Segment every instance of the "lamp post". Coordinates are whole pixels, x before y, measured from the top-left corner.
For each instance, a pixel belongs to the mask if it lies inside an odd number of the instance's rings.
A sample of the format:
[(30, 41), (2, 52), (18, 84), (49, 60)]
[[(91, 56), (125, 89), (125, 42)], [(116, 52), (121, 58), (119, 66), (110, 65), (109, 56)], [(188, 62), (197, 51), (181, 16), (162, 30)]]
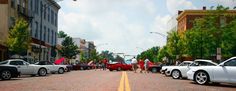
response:
[[(43, 16), (42, 18), (43, 14), (44, 12), (45, 14), (45, 10), (48, 8), (50, 7), (48, 6), (51, 6), (57, 3), (53, 3), (47, 4), (49, 3), (45, 0), (46, 3), (45, 4), (41, 3), (40, 6), (40, 33), (41, 31), (39, 41), (40, 42), (39, 49), (40, 49), (39, 54), (39, 62), (41, 60), (42, 46), (42, 40), (43, 42), (42, 37), (42, 26), (43, 28), (42, 21)], [(64, 0), (52, 0), (55, 2), (59, 2)], [(72, 1), (76, 1), (78, 0), (74, 0)], [(48, 12), (50, 12), (49, 10)], [(48, 16), (48, 18), (49, 18), (49, 17)]]

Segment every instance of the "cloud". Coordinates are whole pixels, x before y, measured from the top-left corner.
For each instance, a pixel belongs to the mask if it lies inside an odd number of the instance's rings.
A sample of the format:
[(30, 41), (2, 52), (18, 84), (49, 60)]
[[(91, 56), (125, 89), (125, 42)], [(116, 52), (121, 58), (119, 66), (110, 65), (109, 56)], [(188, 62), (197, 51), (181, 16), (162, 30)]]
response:
[(196, 8), (191, 1), (183, 0), (166, 0), (166, 5), (169, 12), (173, 15), (177, 14), (177, 11), (183, 9), (196, 9)]
[(158, 35), (150, 34), (151, 31), (159, 32), (164, 34), (168, 31), (166, 28), (167, 23), (170, 19), (170, 15), (158, 15), (157, 8), (155, 5), (154, 1), (150, 0), (80, 0), (74, 4), (72, 1), (68, 1), (61, 3), (62, 9), (59, 13), (59, 30), (62, 30), (69, 34), (70, 36), (83, 38), (89, 40), (95, 41), (96, 46), (97, 45), (105, 43), (108, 43), (108, 45), (103, 45), (97, 47), (99, 51), (104, 50), (109, 50), (115, 52), (123, 52), (131, 55), (135, 55), (145, 50), (154, 46), (160, 46), (164, 45), (166, 41), (163, 37)]

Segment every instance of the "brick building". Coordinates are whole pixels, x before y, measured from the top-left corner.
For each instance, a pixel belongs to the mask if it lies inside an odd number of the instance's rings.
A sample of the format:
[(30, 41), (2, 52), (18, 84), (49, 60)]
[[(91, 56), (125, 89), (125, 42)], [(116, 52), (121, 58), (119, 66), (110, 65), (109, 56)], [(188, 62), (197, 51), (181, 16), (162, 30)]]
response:
[[(180, 34), (184, 33), (187, 30), (192, 28), (193, 26), (194, 21), (193, 23), (193, 21), (198, 18), (201, 18), (205, 16), (210, 14), (210, 12), (208, 11), (212, 11), (214, 10), (207, 10), (206, 7), (202, 7), (204, 8), (201, 10), (190, 10), (178, 11), (178, 15), (177, 20), (178, 21), (177, 28), (177, 32)], [(231, 19), (227, 17), (223, 16), (218, 20), (218, 21), (220, 25), (224, 24), (230, 21)], [(224, 12), (224, 14), (232, 15), (235, 15), (236, 17), (236, 10), (227, 10), (225, 14)]]

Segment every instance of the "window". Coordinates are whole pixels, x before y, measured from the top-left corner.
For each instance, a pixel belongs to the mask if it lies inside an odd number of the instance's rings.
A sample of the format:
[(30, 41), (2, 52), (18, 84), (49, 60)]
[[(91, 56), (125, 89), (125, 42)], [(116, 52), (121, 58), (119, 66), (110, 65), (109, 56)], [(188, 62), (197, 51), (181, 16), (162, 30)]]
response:
[(30, 0), (30, 9), (34, 10), (33, 9), (33, 0)]
[(11, 7), (14, 8), (15, 8), (15, 0), (11, 0)]
[(46, 17), (47, 9), (43, 9), (45, 10), (44, 13), (44, 20), (46, 20)]
[(54, 33), (52, 29), (51, 31), (51, 36), (52, 34), (51, 38), (51, 42), (52, 46), (53, 44), (54, 40), (53, 42), (54, 38)]
[(10, 65), (24, 65), (23, 61), (12, 61), (11, 60)]
[(55, 12), (55, 26), (57, 26), (57, 14)]
[(51, 24), (54, 25), (54, 13), (52, 9), (51, 12)]
[(35, 2), (35, 10), (36, 14), (38, 14), (38, 10), (39, 0), (34, 0)]
[(50, 22), (50, 8), (48, 8), (48, 22)]
[(30, 35), (33, 36), (33, 30), (32, 27), (33, 29), (33, 24), (30, 23)]
[(226, 17), (222, 16), (220, 18), (220, 26), (223, 27), (226, 25)]
[(50, 29), (48, 27), (48, 42), (50, 45)]
[(7, 64), (9, 62), (7, 61), (4, 61), (0, 62), (0, 64)]
[(46, 41), (46, 36), (45, 35), (47, 30), (45, 25), (44, 28), (43, 35), (44, 35), (42, 40), (45, 41)]
[(36, 26), (35, 28), (36, 32), (35, 30), (35, 38), (38, 38), (38, 22), (36, 20), (35, 25)]
[(42, 13), (43, 9), (42, 11), (43, 7), (42, 1), (40, 1), (40, 14), (42, 17), (42, 14), (43, 12)]
[(187, 66), (191, 63), (184, 62), (183, 62), (178, 66)]
[(224, 66), (236, 66), (236, 59), (233, 59), (229, 61), (224, 64)]

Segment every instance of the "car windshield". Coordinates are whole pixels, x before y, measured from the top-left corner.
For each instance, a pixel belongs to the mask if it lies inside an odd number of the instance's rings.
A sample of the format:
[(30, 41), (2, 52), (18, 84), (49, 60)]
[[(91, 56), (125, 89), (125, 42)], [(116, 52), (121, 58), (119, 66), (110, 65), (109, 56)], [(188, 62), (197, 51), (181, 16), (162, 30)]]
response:
[(7, 61), (4, 61), (0, 62), (0, 64), (7, 64), (9, 62)]
[(193, 62), (190, 66), (216, 66), (217, 64), (216, 63), (214, 64), (210, 62), (202, 61), (197, 61)]
[(182, 63), (178, 65), (180, 66), (187, 66), (191, 63), (187, 62), (182, 62)]

